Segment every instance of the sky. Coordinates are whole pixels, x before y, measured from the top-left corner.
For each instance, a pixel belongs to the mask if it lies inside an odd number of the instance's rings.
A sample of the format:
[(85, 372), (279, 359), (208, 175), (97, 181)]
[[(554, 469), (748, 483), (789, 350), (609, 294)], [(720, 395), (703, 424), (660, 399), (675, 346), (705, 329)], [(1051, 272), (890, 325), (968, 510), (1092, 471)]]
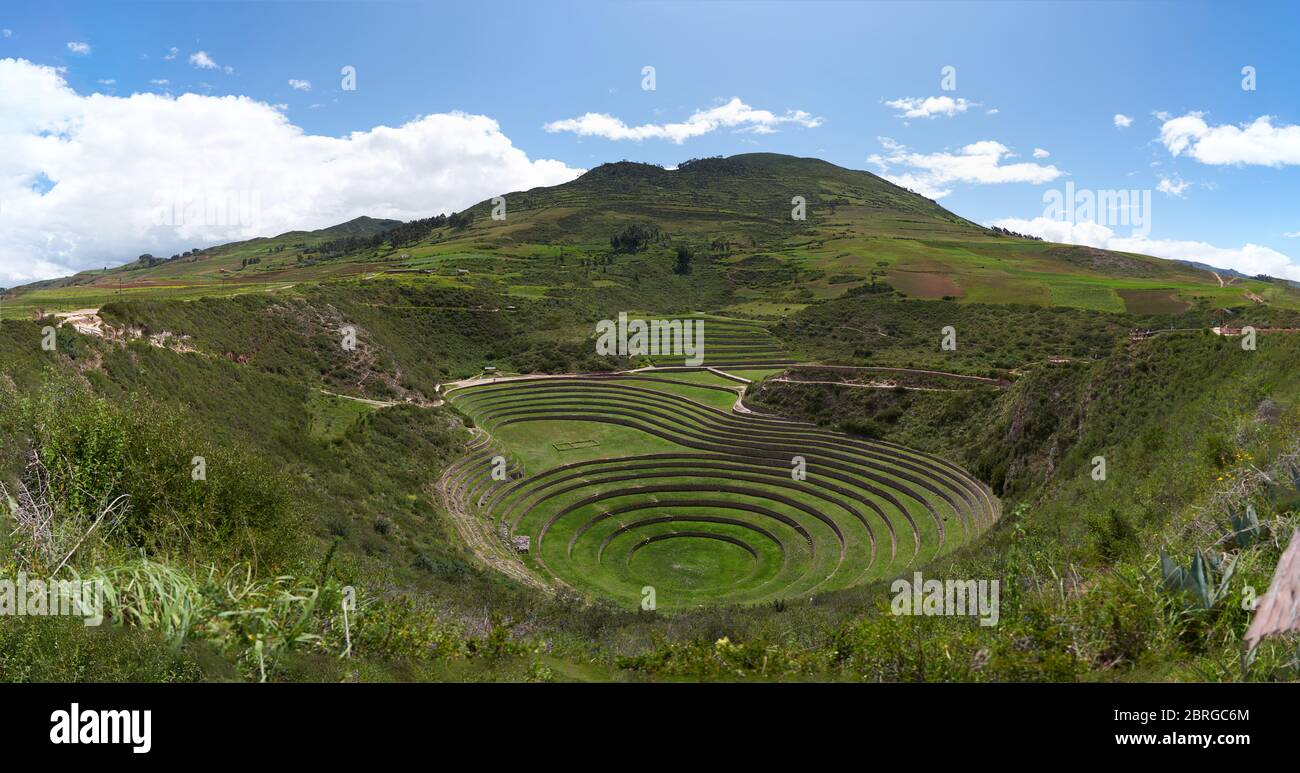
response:
[(883, 175), (976, 222), (1067, 241), (1300, 279), (1300, 3), (959, 3), (601, 2), (57, 3), (0, 4), (0, 287), (251, 237), (328, 226), (360, 215), (412, 219), (460, 209), (497, 194), (564, 182), (601, 163), (627, 159), (673, 166), (689, 158), (763, 151), (814, 157)]

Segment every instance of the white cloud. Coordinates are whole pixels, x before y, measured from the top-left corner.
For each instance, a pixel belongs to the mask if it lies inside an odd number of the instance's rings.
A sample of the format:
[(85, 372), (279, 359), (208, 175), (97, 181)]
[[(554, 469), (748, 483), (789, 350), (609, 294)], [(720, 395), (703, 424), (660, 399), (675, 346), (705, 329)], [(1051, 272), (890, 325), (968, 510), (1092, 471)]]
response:
[(161, 58), (168, 61), (176, 59), (179, 53), (179, 49), (176, 47), (171, 47), (168, 53)]
[(992, 108), (986, 111), (986, 115), (996, 115), (1001, 111), (997, 108)]
[(9, 38), (13, 36), (13, 31), (7, 28), (6, 29), (0, 30), (0, 34), (5, 38)]
[(1133, 122), (1133, 118), (1130, 117), (1123, 114), (1118, 113), (1113, 116), (1113, 123), (1116, 128), (1126, 128), (1131, 126)]
[(288, 79), (288, 85), (295, 90), (310, 91), (312, 87), (310, 81), (297, 79)]
[(1044, 149), (1040, 148), (1034, 148), (1032, 154), (1034, 158), (1046, 158), (1050, 156), (1050, 152)]
[(685, 122), (629, 126), (620, 119), (607, 114), (587, 113), (577, 118), (554, 121), (544, 124), (544, 130), (551, 133), (570, 132), (583, 136), (596, 136), (611, 140), (625, 140), (666, 139), (679, 145), (687, 139), (707, 134), (722, 128), (730, 128), (743, 133), (765, 134), (774, 133), (781, 124), (794, 124), (809, 128), (819, 127), (823, 120), (802, 111), (789, 111), (779, 116), (768, 111), (755, 109), (734, 97), (730, 101), (713, 108), (695, 111)]
[(200, 50), (190, 55), (189, 62), (195, 67), (201, 69), (221, 70), (227, 74), (233, 73), (233, 67), (218, 65), (212, 57), (204, 51)]
[(154, 79), (150, 81), (150, 83), (157, 86), (166, 86), (171, 82), (167, 79)]
[(1187, 155), (1203, 163), (1212, 165), (1245, 164), (1277, 167), (1285, 165), (1300, 165), (1300, 125), (1273, 125), (1271, 116), (1261, 116), (1248, 125), (1239, 126), (1227, 124), (1212, 126), (1204, 120), (1204, 113), (1190, 112), (1185, 115), (1166, 120), (1161, 127), (1160, 140), (1173, 156)]
[(75, 54), (82, 55), (88, 55), (91, 51), (91, 47), (88, 43), (82, 42), (69, 41), (66, 45), (69, 51)]
[(934, 118), (941, 115), (952, 117), (959, 113), (964, 112), (971, 107), (979, 106), (979, 103), (971, 102), (963, 98), (953, 98), (948, 96), (930, 97), (909, 97), (886, 101), (886, 106), (903, 111), (895, 117), (910, 118)]
[(1282, 235), (1289, 238), (1295, 238), (1300, 237), (1300, 231), (1292, 231), (1290, 232), (1284, 232)]
[[(298, 229), (320, 228), (363, 215), (408, 220), (459, 209), (497, 194), (568, 181), (583, 171), (553, 160), (531, 160), (487, 116), (452, 113), (429, 114), (397, 127), (380, 126), (341, 137), (310, 135), (268, 104), (245, 97), (139, 93), (124, 97), (77, 94), (55, 69), (16, 59), (0, 59), (0, 148), (0, 201), (0, 285), (10, 285), (128, 261), (145, 252), (163, 256), (192, 248)], [(232, 206), (225, 216), (208, 218), (191, 204)], [(35, 184), (43, 176), (55, 184), (50, 189)]]
[(100, 79), (96, 82), (102, 85), (109, 86), (113, 86), (117, 83), (115, 79)]
[[(1046, 183), (1059, 177), (1064, 173), (1055, 167), (1026, 162), (1016, 163), (1002, 163), (1014, 156), (1007, 147), (995, 141), (986, 140), (967, 145), (954, 152), (943, 152), (928, 154), (915, 153), (889, 137), (878, 137), (885, 153), (869, 156), (868, 161), (881, 167), (883, 176), (899, 185), (909, 188), (933, 199), (941, 198), (951, 193), (953, 185), (959, 183), (989, 184), (1012, 183)], [(906, 167), (906, 171), (895, 174), (889, 171), (894, 167)]]
[(1300, 281), (1300, 265), (1284, 254), (1267, 247), (1249, 243), (1239, 248), (1222, 248), (1201, 241), (1161, 240), (1139, 235), (1124, 237), (1118, 236), (1108, 227), (1091, 222), (1073, 222), (1040, 216), (1033, 219), (1006, 218), (994, 221), (990, 224), (1055, 242), (1084, 245), (1105, 249), (1149, 255), (1162, 258), (1200, 262), (1216, 267), (1235, 270), (1248, 275), (1262, 274)]
[(1191, 185), (1180, 178), (1161, 178), (1157, 186), (1157, 190), (1168, 195), (1181, 198), (1185, 192)]

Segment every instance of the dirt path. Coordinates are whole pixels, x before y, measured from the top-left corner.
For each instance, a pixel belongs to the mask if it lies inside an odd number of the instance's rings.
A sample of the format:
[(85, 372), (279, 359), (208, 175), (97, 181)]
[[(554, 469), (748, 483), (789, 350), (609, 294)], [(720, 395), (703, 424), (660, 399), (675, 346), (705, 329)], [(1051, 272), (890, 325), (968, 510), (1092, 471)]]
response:
[(788, 365), (788, 370), (820, 370), (836, 372), (862, 372), (893, 373), (940, 377), (993, 386), (1002, 389), (1009, 387), (1011, 383), (1003, 379), (999, 379), (932, 370), (880, 366), (850, 366), (807, 364)]
[(859, 383), (818, 380), (806, 380), (778, 377), (770, 380), (780, 382), (802, 384), (817, 384), (874, 389), (902, 389), (914, 391), (929, 391), (933, 392), (954, 391), (969, 391), (953, 388), (934, 388), (907, 386), (886, 382)]
[[(578, 378), (595, 375), (606, 376), (611, 374), (574, 373), (576, 374), (542, 374), (486, 377), (478, 376), (445, 383), (441, 385), (444, 397), (450, 392), (465, 387), (530, 379)], [(640, 371), (618, 371), (616, 374), (641, 372)]]
[[(399, 401), (385, 401), (363, 398), (336, 393), (323, 389), (318, 388), (318, 392), (334, 397), (353, 401), (379, 408), (385, 408), (406, 403)], [(429, 403), (430, 407), (440, 405), (442, 405), (442, 400)]]
[(765, 418), (769, 418), (778, 419), (783, 417), (772, 414), (755, 411), (744, 405), (743, 401), (747, 390), (743, 387), (738, 389), (737, 399), (732, 407), (734, 413), (749, 415)]
[(725, 379), (738, 382), (747, 385), (754, 383), (753, 380), (742, 377), (741, 376), (726, 372), (720, 369), (712, 367), (708, 367), (707, 370), (711, 373)]
[(490, 521), (477, 515), (469, 504), (452, 493), (456, 474), (464, 462), (473, 457), (475, 452), (484, 448), (490, 441), (486, 432), (477, 427), (470, 430), (474, 437), (469, 446), (467, 455), (446, 467), (432, 487), (465, 545), (486, 565), (526, 585), (548, 592), (554, 592), (555, 588), (534, 575), (513, 552), (507, 548), (493, 531)]

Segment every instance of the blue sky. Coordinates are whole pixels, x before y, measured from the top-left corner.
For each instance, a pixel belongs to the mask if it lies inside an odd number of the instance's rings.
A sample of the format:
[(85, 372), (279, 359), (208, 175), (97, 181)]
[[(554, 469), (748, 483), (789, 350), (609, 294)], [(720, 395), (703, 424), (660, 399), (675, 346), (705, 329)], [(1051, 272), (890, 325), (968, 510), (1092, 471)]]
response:
[[(226, 236), (208, 229), (123, 228), (76, 233), (81, 209), (91, 207), (106, 220), (133, 189), (123, 182), (185, 165), (185, 185), (211, 190), (258, 188), (259, 219), (248, 228), (317, 227), (344, 215), (416, 216), (461, 207), (497, 192), (495, 185), (551, 184), (605, 161), (625, 158), (671, 165), (690, 157), (763, 151), (820, 157), (841, 165), (886, 174), (978, 222), (1007, 224), (1059, 238), (1299, 277), (1300, 229), (1300, 4), (1122, 3), (438, 3), (39, 3), (7, 3), (0, 11), (0, 78), (2, 108), (21, 117), (0, 128), (21, 139), (16, 159), (0, 159), (0, 227), (39, 223), (43, 231), (0, 238), (0, 284), (130, 259), (135, 253)], [(1045, 223), (1044, 193), (1069, 184), (1078, 190), (1150, 190), (1149, 229), (1134, 235), (1127, 224)], [(458, 112), (493, 120), (497, 129), (425, 125), (391, 136), (374, 130)], [(253, 179), (259, 167), (312, 197), (307, 211)], [(259, 136), (230, 138), (242, 126), (256, 127), (271, 158), (251, 161)], [(96, 168), (87, 158), (113, 154), (112, 135), (121, 135), (122, 160)], [(185, 94), (247, 97), (253, 106), (218, 100), (181, 102)], [(204, 178), (243, 163), (256, 167), (219, 181)], [(356, 68), (356, 90), (341, 89), (342, 67)], [(294, 158), (320, 169), (295, 180)], [(642, 89), (644, 66), (655, 67), (655, 90)], [(1242, 89), (1244, 66), (1255, 67), (1255, 89)], [(943, 89), (942, 68), (955, 67), (955, 89)], [(399, 181), (402, 172), (443, 185)], [(143, 129), (160, 136), (133, 147)]]

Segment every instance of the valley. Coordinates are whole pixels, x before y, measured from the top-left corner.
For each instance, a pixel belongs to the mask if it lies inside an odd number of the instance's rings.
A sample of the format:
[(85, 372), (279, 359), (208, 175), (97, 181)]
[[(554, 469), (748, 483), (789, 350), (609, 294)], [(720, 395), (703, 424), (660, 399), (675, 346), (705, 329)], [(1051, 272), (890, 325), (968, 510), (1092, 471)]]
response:
[[(62, 664), (34, 656), (56, 642), (107, 674), (134, 680), (670, 680), (1057, 681), (1239, 678), (1246, 587), (1264, 588), (1297, 519), (1300, 335), (1300, 292), (1288, 281), (1232, 277), (1157, 258), (1037, 241), (983, 228), (877, 176), (802, 157), (748, 154), (683, 162), (675, 170), (627, 162), (599, 165), (569, 184), (505, 194), (505, 219), (494, 219), (491, 202), (405, 224), (362, 218), (338, 226), (212, 247), (9, 290), (0, 299), (0, 480), (14, 503), (47, 502), (65, 525), (47, 537), (6, 529), (5, 553), (28, 572), (55, 568), (58, 559), (119, 589), (105, 631), (32, 620), (0, 630), (0, 657), (36, 658), (41, 678), (67, 677)], [(1000, 622), (890, 613), (890, 583), (915, 574), (1001, 583)], [(1161, 573), (1212, 551), (1224, 592), (1207, 608)], [(1268, 642), (1257, 649), (1250, 678), (1284, 680), (1296, 672), (1287, 642)], [(640, 347), (624, 320), (640, 320), (692, 346)], [(78, 542), (97, 506), (121, 498), (130, 505)], [(1241, 540), (1240, 515), (1249, 506), (1259, 520)], [(361, 600), (344, 625), (345, 590)], [(793, 197), (804, 197), (806, 220), (792, 218)], [(1245, 326), (1265, 333), (1243, 345)]]

